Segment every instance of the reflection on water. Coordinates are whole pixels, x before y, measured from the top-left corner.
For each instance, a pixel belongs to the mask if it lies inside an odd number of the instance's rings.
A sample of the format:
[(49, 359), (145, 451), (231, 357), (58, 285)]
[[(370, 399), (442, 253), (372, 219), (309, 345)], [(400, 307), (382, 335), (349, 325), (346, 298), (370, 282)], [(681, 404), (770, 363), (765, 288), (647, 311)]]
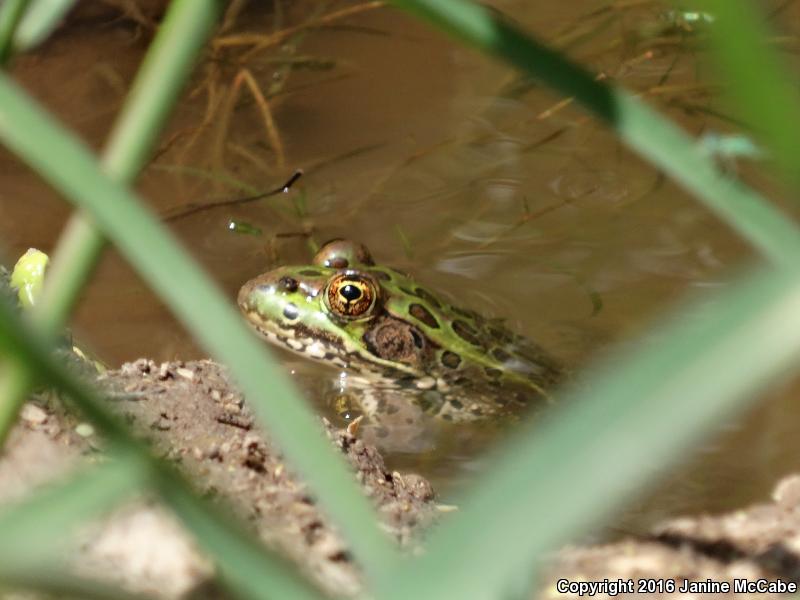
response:
[[(209, 61), (201, 65), (139, 187), (156, 210), (247, 196), (280, 185), (296, 167), (307, 172), (291, 193), (255, 203), (202, 212), (174, 223), (173, 228), (233, 299), (240, 284), (276, 264), (308, 261), (311, 245), (338, 236), (366, 242), (378, 260), (415, 274), (421, 282), (488, 316), (506, 318), (512, 328), (538, 341), (576, 370), (614, 342), (635, 337), (663, 309), (691, 289), (718, 286), (751, 255), (746, 246), (683, 192), (628, 152), (611, 133), (566, 102), (513, 73), (451, 43), (397, 11), (372, 8), (314, 29), (301, 28), (261, 51), (232, 45), (240, 31), (280, 32), (341, 8), (337, 3), (286, 2), (279, 14), (251, 7), (228, 30)], [(505, 0), (496, 6), (587, 64), (639, 92), (693, 132), (730, 130), (705, 78), (694, 31), (665, 19), (665, 8), (656, 2), (603, 3), (533, 3)], [(14, 75), (93, 146), (100, 148), (151, 34), (145, 26), (102, 13), (76, 19), (37, 54), (17, 60)], [(699, 450), (667, 488), (643, 504), (645, 518), (672, 511), (717, 510), (763, 496), (779, 473), (798, 466), (790, 415), (796, 415), (790, 388), (773, 392), (752, 414), (726, 426), (723, 435)], [(204, 354), (116, 256), (109, 254), (87, 292), (75, 319), (82, 336), (112, 364), (146, 355), (158, 359), (197, 357)], [(67, 213), (63, 203), (6, 154), (0, 154), (0, 226), (7, 256), (18, 255), (31, 245), (50, 251)], [(429, 473), (443, 487), (473, 477), (479, 460), (468, 453), (457, 432), (450, 432), (434, 457), (393, 457), (392, 463)], [(226, 225), (235, 219), (263, 230), (261, 237), (231, 234)], [(254, 86), (268, 103), (268, 119)], [(795, 21), (780, 13), (784, 29)], [(329, 371), (308, 365), (318, 376)]]

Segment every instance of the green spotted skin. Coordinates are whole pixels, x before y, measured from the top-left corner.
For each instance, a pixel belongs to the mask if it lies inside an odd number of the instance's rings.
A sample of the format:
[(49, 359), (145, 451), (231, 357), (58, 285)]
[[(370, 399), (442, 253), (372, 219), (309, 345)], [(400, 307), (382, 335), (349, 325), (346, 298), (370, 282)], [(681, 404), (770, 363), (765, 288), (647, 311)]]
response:
[[(466, 421), (518, 413), (521, 408), (549, 402), (549, 390), (560, 380), (560, 366), (538, 345), (508, 330), (499, 319), (487, 319), (475, 312), (453, 306), (403, 273), (374, 263), (365, 246), (346, 240), (335, 240), (322, 247), (310, 265), (279, 267), (244, 284), (237, 301), (248, 322), (266, 339), (302, 355), (346, 370), (358, 387), (372, 391), (363, 402), (365, 413), (398, 410), (397, 403), (411, 403), (421, 412), (451, 421)], [(392, 394), (374, 393), (386, 389)]]

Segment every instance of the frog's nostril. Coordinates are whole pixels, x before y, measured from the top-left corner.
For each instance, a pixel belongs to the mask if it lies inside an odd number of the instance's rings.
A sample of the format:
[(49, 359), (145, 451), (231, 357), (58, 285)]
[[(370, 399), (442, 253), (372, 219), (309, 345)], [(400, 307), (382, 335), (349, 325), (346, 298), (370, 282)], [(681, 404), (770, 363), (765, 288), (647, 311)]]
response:
[(278, 284), (279, 289), (283, 291), (289, 292), (293, 292), (297, 290), (298, 286), (298, 281), (288, 276), (284, 276), (279, 279)]

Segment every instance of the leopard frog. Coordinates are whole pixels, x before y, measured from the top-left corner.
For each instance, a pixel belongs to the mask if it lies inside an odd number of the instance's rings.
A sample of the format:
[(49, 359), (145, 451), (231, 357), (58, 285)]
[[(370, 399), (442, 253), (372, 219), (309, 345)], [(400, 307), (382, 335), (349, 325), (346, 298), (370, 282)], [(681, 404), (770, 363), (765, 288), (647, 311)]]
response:
[(400, 271), (375, 264), (367, 248), (349, 240), (333, 240), (322, 247), (309, 265), (283, 266), (252, 279), (241, 288), (237, 302), (249, 323), (267, 340), (302, 355), (338, 367), (362, 393), (359, 401), (361, 410), (390, 428), (399, 421), (386, 418), (393, 413), (406, 424), (426, 414), (454, 423), (516, 414), (528, 405), (541, 406), (550, 401), (550, 390), (562, 374), (556, 362), (536, 344), (506, 328), (500, 320), (486, 318), (473, 311), (456, 307)]

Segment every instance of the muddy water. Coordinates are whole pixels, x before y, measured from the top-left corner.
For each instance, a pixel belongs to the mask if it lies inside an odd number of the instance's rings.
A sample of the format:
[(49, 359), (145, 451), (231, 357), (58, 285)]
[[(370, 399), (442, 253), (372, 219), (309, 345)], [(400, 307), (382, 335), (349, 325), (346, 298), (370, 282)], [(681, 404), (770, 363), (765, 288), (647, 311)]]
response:
[[(389, 9), (373, 9), (304, 30), (243, 60), (251, 46), (226, 46), (201, 65), (138, 189), (164, 215), (190, 205), (228, 200), (275, 187), (299, 167), (307, 173), (291, 193), (254, 203), (217, 208), (170, 221), (174, 230), (232, 298), (243, 281), (276, 265), (308, 261), (311, 247), (335, 236), (363, 240), (378, 260), (414, 273), (417, 278), (485, 314), (506, 317), (513, 328), (537, 340), (577, 371), (615, 342), (635, 338), (661, 310), (698, 288), (720, 288), (753, 253), (702, 207), (623, 148), (609, 131), (555, 96)], [(551, 3), (513, 0), (496, 3), (498, 8), (547, 40), (556, 42), (582, 61), (638, 91), (694, 133), (726, 131), (725, 108), (714, 99), (690, 24), (668, 25), (665, 7), (648, 1)], [(21, 82), (94, 147), (100, 149), (151, 34), (148, 25), (87, 5), (41, 51), (18, 59), (14, 71)], [(641, 505), (645, 520), (665, 513), (729, 508), (763, 495), (777, 475), (798, 466), (790, 388), (772, 391), (748, 417), (721, 425), (722, 434), (700, 449), (669, 485)], [(84, 340), (112, 365), (144, 355), (163, 360), (205, 355), (118, 257), (109, 252), (84, 297), (73, 324)], [(31, 245), (50, 251), (68, 213), (64, 203), (8, 155), (0, 152), (0, 228), (6, 256), (15, 257)], [(279, 12), (245, 11), (223, 35), (232, 43), (242, 31), (273, 32), (308, 21), (316, 3), (292, 2)], [(477, 462), (466, 455), (393, 458), (395, 463), (422, 469), (447, 489), (474, 472)], [(246, 84), (231, 102), (231, 87), (244, 68), (267, 96), (275, 125), (270, 131)], [(232, 233), (227, 226), (232, 219), (261, 229), (259, 236)], [(281, 355), (288, 367), (327, 378), (329, 373)], [(729, 164), (762, 188), (770, 185), (740, 164)], [(791, 6), (776, 18), (788, 24)], [(330, 3), (319, 14), (342, 8)]]

